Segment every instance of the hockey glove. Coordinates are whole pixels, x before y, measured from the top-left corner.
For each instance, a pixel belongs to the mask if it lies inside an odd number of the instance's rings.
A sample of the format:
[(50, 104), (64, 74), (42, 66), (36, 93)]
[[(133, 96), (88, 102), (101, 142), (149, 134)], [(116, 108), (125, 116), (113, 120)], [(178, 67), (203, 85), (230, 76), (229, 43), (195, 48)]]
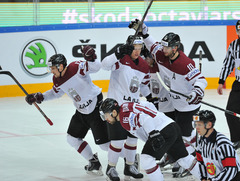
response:
[(151, 144), (154, 151), (156, 152), (160, 151), (164, 144), (165, 144), (165, 140), (164, 138), (160, 133), (160, 131), (156, 130), (154, 130), (149, 133), (149, 137), (148, 138)]
[(203, 98), (204, 94), (204, 92), (200, 87), (196, 86), (195, 86), (192, 92), (189, 97), (190, 97), (190, 100), (187, 99), (188, 103), (191, 104), (199, 104)]
[[(136, 31), (140, 25), (140, 23), (139, 19), (135, 19), (134, 21), (131, 21), (128, 27), (131, 29), (134, 29)], [(146, 36), (148, 32), (148, 27), (143, 23), (141, 27), (139, 29), (138, 35), (142, 36)]]
[(43, 94), (39, 92), (38, 93), (28, 94), (25, 98), (26, 102), (31, 105), (35, 102), (39, 103), (40, 104), (44, 99)]
[(129, 55), (130, 56), (131, 55), (134, 48), (132, 45), (125, 44), (120, 46), (116, 49), (115, 54), (117, 58), (118, 59), (122, 59), (125, 55)]
[(152, 97), (152, 95), (150, 93), (146, 98), (148, 102), (149, 102), (153, 103), (157, 110), (158, 110), (159, 98), (155, 97)]
[(81, 51), (83, 55), (85, 60), (88, 61), (94, 62), (97, 57), (95, 53), (95, 51), (91, 46), (87, 45), (88, 46), (84, 46), (84, 48), (81, 48)]

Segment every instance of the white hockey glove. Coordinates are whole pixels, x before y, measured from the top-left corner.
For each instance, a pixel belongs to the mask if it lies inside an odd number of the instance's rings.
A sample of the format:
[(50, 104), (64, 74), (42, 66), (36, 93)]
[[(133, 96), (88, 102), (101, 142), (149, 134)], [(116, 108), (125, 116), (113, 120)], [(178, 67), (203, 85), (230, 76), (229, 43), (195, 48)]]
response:
[(191, 94), (189, 95), (190, 99), (189, 101), (187, 98), (188, 103), (191, 104), (199, 104), (203, 98), (204, 94), (204, 92), (200, 87), (196, 86), (195, 86)]
[(163, 146), (165, 142), (165, 140), (163, 136), (161, 135), (159, 130), (154, 130), (150, 132), (149, 135), (148, 140), (149, 140), (154, 151), (156, 152), (160, 151)]
[[(136, 31), (140, 25), (140, 23), (139, 19), (135, 19), (134, 21), (131, 21), (128, 27), (131, 29), (134, 29)], [(146, 35), (148, 32), (148, 27), (143, 23), (139, 30), (138, 35), (143, 36), (141, 35)]]

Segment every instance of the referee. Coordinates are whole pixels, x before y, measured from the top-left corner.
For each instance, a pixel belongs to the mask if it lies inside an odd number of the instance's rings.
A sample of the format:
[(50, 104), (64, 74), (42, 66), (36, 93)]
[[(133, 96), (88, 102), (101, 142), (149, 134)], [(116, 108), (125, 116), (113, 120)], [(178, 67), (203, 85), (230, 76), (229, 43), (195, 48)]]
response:
[(216, 120), (215, 116), (213, 112), (208, 110), (200, 110), (193, 118), (194, 124), (198, 133), (200, 137), (196, 151), (197, 159), (199, 163), (199, 169), (201, 176), (201, 181), (240, 181), (240, 167), (239, 160), (237, 154), (232, 145), (232, 142), (223, 134), (218, 132), (214, 129), (214, 125)]
[[(240, 100), (240, 20), (238, 20), (236, 24), (236, 32), (239, 38), (233, 41), (232, 41), (228, 48), (226, 56), (224, 60), (223, 65), (219, 78), (219, 85), (217, 89), (218, 94), (222, 96), (223, 90), (222, 92), (224, 82), (228, 76), (233, 70), (235, 67), (235, 75), (236, 79), (232, 85), (232, 89), (229, 96), (226, 109), (237, 113), (240, 113), (240, 108), (239, 104)], [(234, 116), (227, 114), (225, 114), (229, 128), (230, 132), (231, 140), (234, 144), (234, 148), (236, 149), (240, 148), (240, 130), (239, 132), (240, 124), (240, 119)]]

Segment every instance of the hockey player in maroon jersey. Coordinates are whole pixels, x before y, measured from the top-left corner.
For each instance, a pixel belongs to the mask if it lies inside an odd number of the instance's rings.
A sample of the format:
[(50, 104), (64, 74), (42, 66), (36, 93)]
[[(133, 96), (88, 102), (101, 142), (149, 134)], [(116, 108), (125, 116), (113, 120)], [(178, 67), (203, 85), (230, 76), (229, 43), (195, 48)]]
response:
[[(102, 62), (102, 68), (106, 70), (111, 71), (110, 82), (107, 97), (116, 99), (119, 103), (128, 102), (139, 102), (140, 98), (140, 93), (149, 100), (151, 100), (151, 96), (150, 91), (148, 86), (150, 78), (149, 69), (147, 64), (140, 56), (143, 44), (143, 41), (141, 37), (134, 37), (130, 35), (127, 40), (126, 44), (118, 47), (115, 53), (104, 58)], [(119, 158), (124, 151), (124, 156), (126, 159), (124, 173), (124, 175), (129, 176), (129, 175), (135, 178), (141, 178), (144, 176), (134, 168), (134, 163), (137, 145), (137, 138), (133, 136), (121, 127), (120, 122), (113, 125), (107, 123), (110, 138), (111, 142), (110, 147), (108, 154), (108, 165), (106, 173), (110, 180), (120, 180), (120, 179), (116, 170), (116, 166)]]
[(89, 46), (85, 46), (82, 51), (83, 54), (86, 61), (75, 61), (71, 63), (67, 66), (67, 61), (64, 55), (60, 54), (56, 54), (50, 57), (48, 61), (48, 65), (53, 75), (53, 88), (43, 94), (39, 92), (38, 93), (30, 94), (26, 97), (26, 101), (30, 104), (35, 103), (33, 102), (41, 103), (41, 102), (59, 98), (66, 93), (72, 100), (76, 108), (76, 111), (71, 120), (68, 128), (67, 135), (67, 142), (74, 148), (87, 160), (89, 160), (89, 164), (84, 167), (88, 174), (92, 173), (96, 174), (101, 175), (103, 174), (101, 170), (102, 167), (98, 159), (97, 154), (93, 154), (92, 150), (90, 146), (84, 139), (89, 129), (91, 129), (96, 144), (100, 146), (103, 150), (107, 151), (109, 146), (109, 142), (107, 132), (107, 128), (106, 124), (101, 119), (99, 115), (99, 106), (102, 101), (103, 97), (102, 93), (100, 88), (93, 84), (89, 74), (97, 72), (101, 67), (101, 63), (96, 58), (95, 50)]
[(100, 112), (102, 119), (113, 125), (119, 122), (123, 128), (135, 136), (142, 140), (145, 144), (141, 153), (141, 166), (145, 171), (151, 181), (160, 181), (164, 180), (163, 175), (159, 167), (156, 163), (156, 159), (160, 159), (166, 153), (170, 154), (180, 165), (187, 169), (199, 180), (199, 172), (198, 165), (197, 161), (194, 156), (188, 154), (182, 139), (181, 135), (181, 131), (179, 127), (173, 120), (162, 113), (156, 110), (155, 106), (151, 103), (146, 101), (141, 101), (140, 103), (126, 102), (120, 106), (115, 99), (108, 98), (103, 101), (100, 107)]
[(237, 153), (234, 149), (233, 143), (224, 135), (218, 132), (214, 128), (215, 123), (216, 119), (213, 112), (208, 110), (201, 110), (193, 116), (194, 124), (199, 135), (201, 136), (198, 142), (197, 151), (196, 150), (197, 155), (197, 159), (200, 164), (199, 165), (201, 177), (201, 181), (240, 181), (240, 165)]
[[(191, 98), (190, 100), (186, 100), (186, 98), (180, 95), (170, 92), (170, 95), (175, 112), (175, 120), (181, 128), (183, 139), (195, 145), (196, 139), (196, 134), (192, 126), (192, 117), (199, 109), (201, 105), (201, 101), (204, 95), (204, 91), (207, 85), (205, 78), (201, 73), (195, 66), (195, 62), (184, 54), (182, 51), (178, 50), (180, 45), (180, 39), (179, 35), (171, 32), (166, 34), (162, 39), (160, 43), (154, 40), (152, 36), (148, 34), (148, 27), (143, 23), (140, 29), (140, 33), (144, 40), (145, 45), (151, 53), (154, 59), (158, 65), (160, 75), (165, 84), (175, 91), (190, 96)], [(140, 25), (139, 20), (135, 20), (129, 24), (129, 28), (135, 29)], [(186, 143), (187, 149), (189, 153), (195, 153), (195, 149)], [(180, 167), (176, 166), (172, 171), (178, 171)], [(179, 175), (176, 172), (175, 176)]]

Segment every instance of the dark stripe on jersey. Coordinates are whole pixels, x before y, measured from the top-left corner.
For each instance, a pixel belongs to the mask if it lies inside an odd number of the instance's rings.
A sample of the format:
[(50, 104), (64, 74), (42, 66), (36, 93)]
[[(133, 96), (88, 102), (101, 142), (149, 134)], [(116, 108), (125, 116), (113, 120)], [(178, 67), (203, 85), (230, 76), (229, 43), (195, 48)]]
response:
[[(223, 66), (221, 71), (219, 79), (225, 81), (229, 74), (233, 71), (235, 64), (235, 58), (238, 59), (240, 59), (240, 43), (239, 45), (240, 40), (238, 39), (233, 41), (232, 41), (228, 48), (226, 55), (226, 56), (223, 62)], [(235, 75), (236, 78), (239, 82), (240, 80), (239, 76)]]

